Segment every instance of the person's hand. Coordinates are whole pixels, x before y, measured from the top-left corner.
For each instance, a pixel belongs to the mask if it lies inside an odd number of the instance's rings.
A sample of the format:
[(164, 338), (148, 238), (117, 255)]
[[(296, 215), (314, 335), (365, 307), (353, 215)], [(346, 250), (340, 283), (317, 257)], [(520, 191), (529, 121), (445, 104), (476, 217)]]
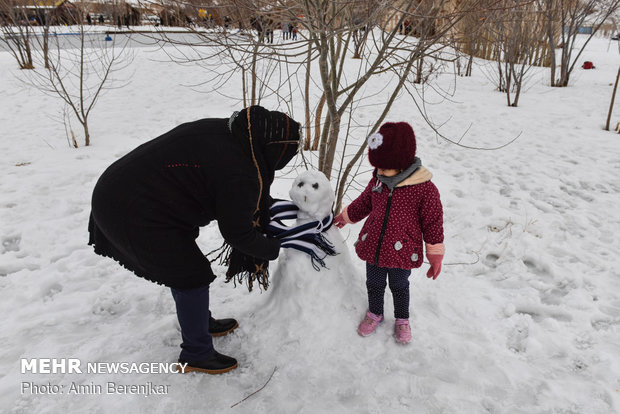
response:
[(343, 228), (347, 223), (343, 215), (343, 213), (341, 213), (335, 217), (333, 223), (336, 227), (341, 228)]
[(431, 266), (427, 273), (427, 277), (435, 280), (441, 272), (442, 262), (444, 255), (442, 254), (427, 254), (426, 256)]

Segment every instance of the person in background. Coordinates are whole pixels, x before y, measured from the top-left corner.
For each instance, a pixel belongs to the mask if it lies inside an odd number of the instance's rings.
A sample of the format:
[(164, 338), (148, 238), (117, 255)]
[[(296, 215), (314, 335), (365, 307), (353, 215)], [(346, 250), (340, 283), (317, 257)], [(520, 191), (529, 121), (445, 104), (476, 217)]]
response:
[(283, 40), (288, 40), (290, 35), (289, 30), (288, 24), (284, 22), (281, 23), (281, 27), (283, 38)]

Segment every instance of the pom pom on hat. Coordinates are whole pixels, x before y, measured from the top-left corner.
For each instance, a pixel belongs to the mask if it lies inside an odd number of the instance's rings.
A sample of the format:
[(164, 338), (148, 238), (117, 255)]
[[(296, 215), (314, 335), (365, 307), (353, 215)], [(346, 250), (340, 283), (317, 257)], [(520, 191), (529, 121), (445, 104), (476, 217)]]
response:
[(405, 122), (387, 122), (382, 125), (377, 133), (372, 134), (368, 137), (369, 155), (369, 160), (372, 165), (377, 168), (402, 170), (407, 168), (414, 162), (416, 151), (416, 141), (414, 132), (411, 126)]

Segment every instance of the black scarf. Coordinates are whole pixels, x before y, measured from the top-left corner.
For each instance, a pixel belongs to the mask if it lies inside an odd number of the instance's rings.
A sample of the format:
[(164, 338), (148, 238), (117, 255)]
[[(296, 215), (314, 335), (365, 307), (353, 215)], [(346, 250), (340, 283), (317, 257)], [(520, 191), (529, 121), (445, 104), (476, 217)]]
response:
[[(233, 114), (229, 121), (229, 129), (256, 169), (257, 179), (260, 191), (253, 217), (254, 227), (265, 234), (270, 221), (269, 209), (272, 201), (269, 193), (276, 171), (283, 168), (297, 153), (300, 137), (300, 124), (283, 113), (275, 111), (269, 111), (259, 106), (251, 106)], [(266, 290), (269, 283), (269, 274), (268, 269), (269, 261), (247, 255), (224, 242), (223, 246), (215, 251), (210, 253), (219, 252), (215, 260), (223, 257), (223, 264), (227, 265), (226, 282), (232, 281), (241, 283), (246, 282), (250, 292), (255, 281)]]

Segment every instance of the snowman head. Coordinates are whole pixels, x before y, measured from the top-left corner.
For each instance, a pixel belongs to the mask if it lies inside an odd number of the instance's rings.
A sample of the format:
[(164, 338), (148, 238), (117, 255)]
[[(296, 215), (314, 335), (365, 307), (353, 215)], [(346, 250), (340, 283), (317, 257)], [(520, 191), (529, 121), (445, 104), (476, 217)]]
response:
[(305, 216), (313, 219), (320, 220), (327, 216), (331, 213), (332, 207), (335, 197), (329, 181), (323, 173), (318, 171), (305, 171), (298, 176), (294, 181), (289, 193), (291, 199), (299, 209), (299, 218)]

